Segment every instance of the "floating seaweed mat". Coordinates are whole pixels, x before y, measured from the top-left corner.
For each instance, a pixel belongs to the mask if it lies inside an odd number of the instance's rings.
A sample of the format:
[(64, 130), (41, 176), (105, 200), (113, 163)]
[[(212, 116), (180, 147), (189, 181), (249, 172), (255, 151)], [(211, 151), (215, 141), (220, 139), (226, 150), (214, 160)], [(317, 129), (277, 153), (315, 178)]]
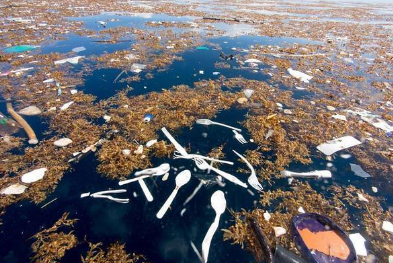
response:
[(4, 52), (7, 53), (14, 53), (23, 52), (27, 51), (32, 50), (38, 47), (39, 46), (27, 45), (20, 45), (16, 46), (13, 46), (5, 49)]
[(20, 126), (18, 123), (11, 119), (7, 117), (0, 112), (0, 136), (5, 136), (10, 135), (17, 132), (20, 128)]
[(292, 223), (295, 243), (302, 256), (310, 262), (317, 263), (351, 263), (356, 262), (357, 259), (355, 249), (349, 238), (344, 231), (329, 219), (321, 215), (312, 213), (307, 213), (305, 214), (301, 214), (294, 217)]

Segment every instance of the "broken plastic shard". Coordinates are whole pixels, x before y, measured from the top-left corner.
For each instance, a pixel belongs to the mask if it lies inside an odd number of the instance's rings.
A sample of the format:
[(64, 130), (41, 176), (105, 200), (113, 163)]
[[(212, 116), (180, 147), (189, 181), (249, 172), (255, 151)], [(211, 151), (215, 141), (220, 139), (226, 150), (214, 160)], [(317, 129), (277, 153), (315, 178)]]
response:
[(299, 207), (298, 210), (298, 212), (303, 214), (304, 212), (305, 214), (305, 211), (303, 207)]
[(365, 246), (366, 239), (359, 233), (354, 233), (356, 234), (349, 234), (349, 237), (354, 246), (355, 250), (357, 255), (362, 256), (367, 256), (367, 250)]
[(38, 107), (34, 106), (28, 106), (28, 107), (21, 109), (18, 113), (22, 115), (31, 116), (42, 114), (40, 113), (42, 112)]
[(27, 188), (27, 186), (22, 185), (18, 183), (7, 187), (0, 190), (0, 194), (9, 195), (16, 194), (14, 195), (22, 194)]
[(87, 197), (90, 196), (90, 192), (86, 192), (88, 193), (82, 193), (80, 197), (81, 198)]
[(387, 221), (383, 221), (382, 228), (384, 230), (392, 234), (393, 234), (393, 225), (392, 223)]
[(249, 98), (252, 96), (255, 91), (252, 89), (246, 89), (243, 91), (246, 97)]
[(355, 138), (351, 136), (345, 136), (343, 137), (329, 141), (318, 146), (317, 145), (317, 149), (326, 155), (331, 155), (336, 152), (345, 149), (361, 144), (361, 142)]
[(152, 139), (154, 140), (151, 140), (146, 143), (146, 147), (148, 148), (155, 144), (156, 142), (157, 144), (157, 140), (156, 139)]
[(123, 149), (122, 152), (122, 154), (126, 156), (130, 155), (131, 151), (130, 149)]
[(60, 108), (60, 110), (65, 110), (69, 108), (69, 106), (73, 104), (74, 102), (75, 101), (70, 101), (70, 102), (63, 104)]
[(195, 48), (198, 50), (209, 50), (209, 48), (204, 46), (199, 46)]
[(67, 62), (75, 65), (78, 64), (79, 60), (80, 59), (85, 57), (83, 56), (77, 56), (73, 57), (60, 60), (55, 61), (54, 64), (57, 65), (67, 63)]
[(144, 64), (133, 63), (135, 64), (132, 64), (130, 71), (135, 73), (139, 73), (148, 66)]
[(6, 53), (12, 53), (23, 52), (35, 49), (40, 46), (26, 45), (17, 45), (19, 46), (15, 46), (7, 48), (3, 51)]
[(32, 183), (42, 179), (44, 176), (47, 170), (47, 168), (39, 168), (27, 173), (22, 175), (21, 177), (21, 181), (24, 183)]
[(143, 152), (143, 145), (139, 145), (137, 149), (137, 150), (134, 151), (135, 154), (142, 154)]
[(87, 49), (85, 47), (81, 46), (82, 47), (77, 47), (72, 49), (72, 51), (77, 53), (80, 52), (84, 51)]
[(296, 78), (303, 82), (308, 83), (309, 83), (309, 82), (313, 77), (302, 72), (295, 70), (291, 69), (293, 68), (288, 68), (287, 70), (289, 74), (295, 78)]
[(105, 122), (109, 122), (111, 120), (111, 116), (107, 115), (104, 115), (103, 118), (105, 121)]
[(338, 114), (334, 115), (331, 117), (339, 120), (346, 121), (347, 121), (347, 120), (346, 116)]
[(351, 171), (355, 173), (355, 175), (365, 178), (367, 178), (371, 177), (371, 175), (364, 171), (361, 166), (358, 166), (360, 165), (350, 163), (351, 169)]
[(263, 62), (257, 59), (248, 59), (244, 62), (247, 63), (261, 63)]
[(286, 232), (287, 232), (285, 228), (281, 227), (274, 227), (275, 236), (278, 237), (282, 235), (286, 234)]
[(54, 144), (55, 146), (60, 147), (64, 147), (72, 143), (72, 140), (68, 138), (62, 138), (60, 139), (55, 141)]
[(328, 170), (317, 170), (309, 172), (301, 172), (303, 173), (288, 171), (289, 170), (285, 170), (280, 172), (282, 176), (287, 177), (293, 177), (312, 178), (331, 178), (332, 176), (331, 172)]
[(265, 212), (264, 212), (263, 216), (266, 221), (269, 221), (271, 218), (271, 216), (269, 212), (267, 211)]
[(357, 193), (359, 201), (367, 202), (368, 204), (369, 200), (367, 199), (366, 199), (364, 195), (360, 193)]

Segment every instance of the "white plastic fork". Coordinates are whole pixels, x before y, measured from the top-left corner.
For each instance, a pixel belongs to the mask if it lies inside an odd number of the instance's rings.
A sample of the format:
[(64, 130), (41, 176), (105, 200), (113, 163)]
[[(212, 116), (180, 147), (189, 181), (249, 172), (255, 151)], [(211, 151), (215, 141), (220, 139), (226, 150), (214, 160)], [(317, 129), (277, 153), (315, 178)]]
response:
[(205, 160), (197, 158), (194, 159), (196, 165), (199, 169), (204, 170), (210, 169), (228, 180), (245, 188), (247, 188), (247, 184), (244, 183), (234, 176), (230, 174), (215, 168), (209, 165)]
[(234, 150), (232, 151), (237, 155), (244, 161), (251, 171), (251, 175), (248, 178), (248, 182), (252, 187), (258, 191), (263, 191), (263, 188), (261, 184), (260, 184), (256, 175), (255, 169), (253, 167), (244, 156), (243, 156)]
[(208, 125), (218, 125), (224, 127), (241, 132), (241, 129), (237, 128), (227, 125), (217, 122), (212, 121), (208, 119), (197, 119), (196, 122), (197, 124)]
[(187, 156), (182, 155), (177, 151), (174, 152), (174, 157), (172, 158), (177, 159), (181, 158), (184, 159), (193, 159), (197, 158), (211, 161), (216, 162), (224, 163), (226, 164), (233, 165), (234, 163), (229, 161), (221, 160), (208, 157), (202, 156), (203, 155), (193, 154), (187, 154)]
[(243, 144), (247, 143), (247, 142), (243, 136), (244, 135), (242, 135), (235, 130), (231, 130), (233, 131), (235, 135), (235, 139), (238, 139), (236, 140)]

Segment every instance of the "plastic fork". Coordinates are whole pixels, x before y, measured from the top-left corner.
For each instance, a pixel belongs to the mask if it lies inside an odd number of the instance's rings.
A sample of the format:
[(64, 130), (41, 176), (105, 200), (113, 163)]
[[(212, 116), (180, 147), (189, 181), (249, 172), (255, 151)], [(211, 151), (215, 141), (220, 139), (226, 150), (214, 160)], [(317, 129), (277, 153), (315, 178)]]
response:
[(251, 175), (248, 178), (248, 182), (252, 187), (258, 191), (263, 191), (263, 188), (261, 184), (260, 184), (256, 175), (255, 169), (253, 167), (244, 156), (243, 156), (234, 150), (232, 151), (237, 155), (244, 161), (251, 171)]
[(237, 140), (238, 141), (243, 144), (247, 143), (247, 142), (243, 136), (244, 135), (242, 135), (235, 130), (231, 130), (234, 132), (235, 136), (235, 137)]
[(199, 169), (204, 170), (210, 169), (228, 180), (245, 188), (247, 188), (247, 185), (234, 176), (230, 174), (215, 168), (210, 165), (204, 160), (199, 158), (195, 158), (194, 160), (196, 165)]
[(237, 128), (227, 125), (217, 122), (212, 121), (208, 119), (197, 119), (196, 122), (197, 124), (208, 125), (217, 125), (228, 128), (234, 130), (241, 132), (241, 129)]

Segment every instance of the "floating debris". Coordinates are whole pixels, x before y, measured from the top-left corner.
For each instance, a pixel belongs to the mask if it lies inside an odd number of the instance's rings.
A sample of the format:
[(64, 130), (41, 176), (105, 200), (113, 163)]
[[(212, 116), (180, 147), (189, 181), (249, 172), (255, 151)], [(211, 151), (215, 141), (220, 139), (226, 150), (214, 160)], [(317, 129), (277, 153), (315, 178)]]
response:
[(336, 152), (345, 149), (361, 144), (361, 142), (351, 136), (346, 136), (330, 141), (326, 143), (317, 146), (317, 149), (326, 155), (331, 155)]
[(17, 183), (7, 187), (0, 190), (0, 194), (9, 195), (18, 195), (24, 193), (27, 188), (27, 186), (23, 185)]
[(22, 175), (21, 177), (21, 181), (24, 183), (32, 183), (42, 179), (44, 176), (47, 170), (47, 168), (39, 168), (27, 173)]
[(54, 143), (55, 146), (60, 147), (64, 147), (72, 143), (72, 140), (68, 138), (63, 138), (56, 140)]
[(18, 111), (19, 114), (29, 116), (33, 116), (41, 114), (42, 112), (38, 107), (34, 106), (29, 106), (27, 107), (22, 109)]
[(57, 65), (68, 63), (76, 65), (76, 63), (77, 65), (80, 59), (86, 57), (84, 56), (76, 56), (74, 57), (68, 58), (60, 60), (55, 61), (54, 64)]
[(291, 69), (293, 68), (288, 68), (287, 70), (289, 74), (295, 78), (296, 78), (303, 82), (308, 83), (309, 83), (309, 82), (313, 77), (306, 74), (302, 72)]
[(355, 175), (365, 178), (367, 178), (371, 177), (371, 175), (364, 171), (359, 165), (350, 163), (351, 169), (351, 171), (355, 173)]

